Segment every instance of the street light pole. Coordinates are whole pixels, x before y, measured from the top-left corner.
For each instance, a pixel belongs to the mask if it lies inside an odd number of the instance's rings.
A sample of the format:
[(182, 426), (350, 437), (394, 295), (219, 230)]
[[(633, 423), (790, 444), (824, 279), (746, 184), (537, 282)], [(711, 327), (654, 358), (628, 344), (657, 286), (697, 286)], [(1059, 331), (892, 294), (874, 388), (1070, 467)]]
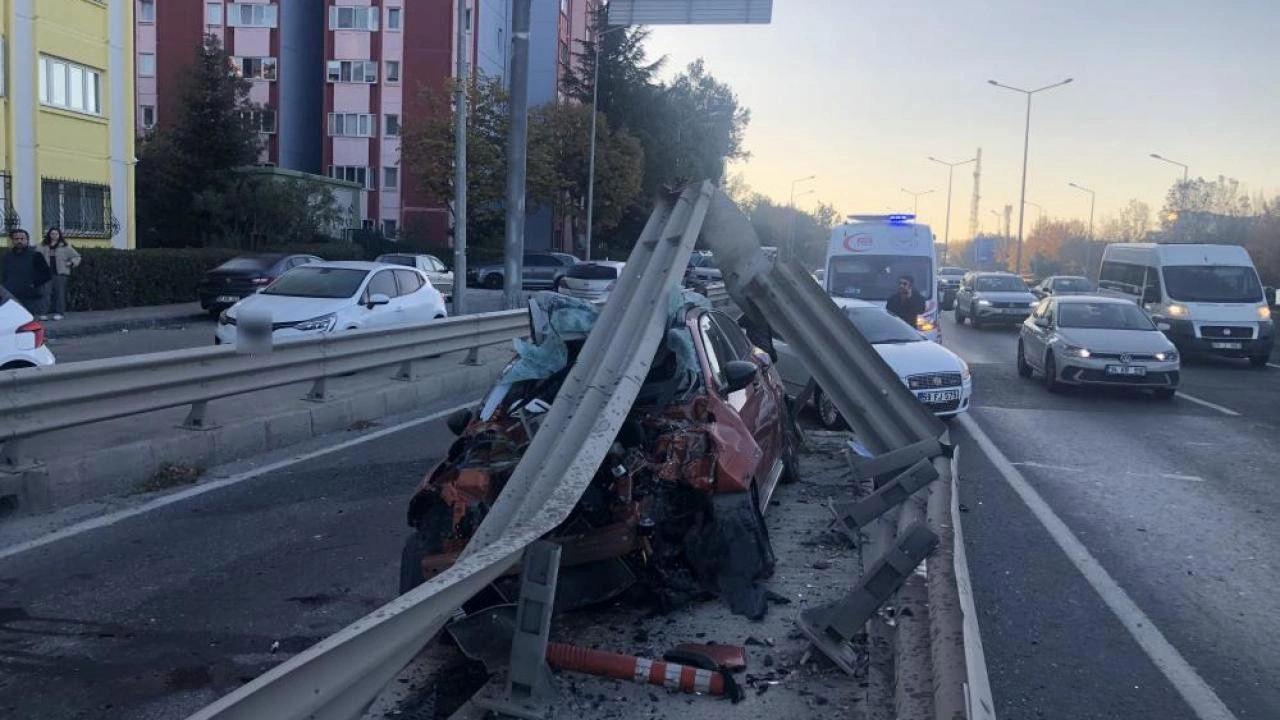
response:
[(935, 190), (931, 189), (922, 191), (913, 191), (906, 188), (901, 188), (901, 191), (912, 196), (913, 196), (913, 215), (918, 215), (918, 199), (920, 196), (932, 193)]
[(504, 305), (506, 309), (516, 309), (522, 305), (524, 238), (525, 234), (526, 206), (529, 48), (531, 0), (514, 0), (512, 7), (510, 82), (510, 126), (507, 149), (505, 264), (504, 262)]
[(955, 167), (973, 162), (976, 162), (977, 158), (955, 162), (947, 162), (929, 155), (928, 160), (944, 165), (948, 167), (948, 179), (946, 213), (946, 217), (944, 223), (944, 244), (942, 264), (946, 265), (949, 248), (949, 226), (951, 211), (952, 187), (953, 172)]
[(594, 189), (598, 104), (598, 89), (601, 46), (601, 39), (608, 33), (628, 27), (624, 25), (606, 29), (596, 34), (594, 42), (594, 59), (592, 89), (592, 108), (589, 153), (589, 170), (587, 196), (586, 238), (585, 245), (585, 260), (590, 260), (593, 237)]
[(1034, 94), (1061, 86), (1072, 82), (1073, 78), (1068, 78), (1060, 82), (1032, 90), (1027, 90), (1003, 84), (993, 80), (988, 81), (990, 85), (1025, 94), (1027, 103), (1024, 136), (1024, 153), (1022, 171), (1019, 210), (1018, 236), (1015, 273), (1021, 275), (1021, 266), (1025, 209), (1025, 195), (1029, 149), (1029, 132), (1031, 112), (1031, 99)]
[(1189, 167), (1185, 164), (1162, 156), (1156, 153), (1150, 153), (1150, 157), (1161, 161), (1181, 167), (1183, 170), (1183, 182), (1184, 184), (1188, 182)]
[(457, 0), (457, 86), (455, 94), (455, 169), (454, 192), (454, 284), (452, 290), (453, 315), (459, 316), (465, 313), (467, 261), (467, 144), (468, 76), (467, 58), (469, 51), (469, 29), (466, 25), (467, 0)]
[[(796, 215), (795, 208), (796, 188), (797, 184), (814, 180), (817, 175), (811, 175), (800, 178), (791, 181), (790, 190), (789, 202), (788, 206), (792, 213), (790, 221), (789, 234), (788, 251), (791, 261), (795, 259), (797, 255), (795, 247), (796, 233)], [(803, 195), (812, 193), (814, 191), (810, 190), (801, 194)]]
[(1090, 213), (1088, 237), (1091, 242), (1094, 238), (1093, 230), (1094, 218), (1094, 213), (1096, 194), (1094, 190), (1085, 187), (1069, 181), (1068, 186), (1087, 193), (1090, 195)]
[(1037, 219), (1037, 223), (1044, 218), (1045, 211), (1043, 206), (1037, 203), (1029, 201), (1024, 201), (1024, 204), (1033, 207), (1037, 208), (1038, 214)]

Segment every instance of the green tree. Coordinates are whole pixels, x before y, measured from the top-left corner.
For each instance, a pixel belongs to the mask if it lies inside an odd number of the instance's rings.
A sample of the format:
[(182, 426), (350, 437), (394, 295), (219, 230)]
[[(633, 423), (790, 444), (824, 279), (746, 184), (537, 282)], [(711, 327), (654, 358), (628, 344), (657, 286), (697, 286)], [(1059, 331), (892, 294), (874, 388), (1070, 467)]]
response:
[(196, 195), (194, 208), (210, 217), (214, 225), (209, 229), (223, 239), (224, 244), (250, 251), (259, 251), (281, 246), (308, 244), (325, 238), (341, 221), (330, 190), (321, 183), (237, 172), (228, 185)]
[(252, 114), (257, 108), (247, 99), (251, 83), (240, 76), (216, 36), (208, 35), (196, 51), (194, 61), (184, 77), (177, 119), (142, 142), (138, 150), (137, 187), (140, 239), (145, 246), (199, 246), (210, 240), (210, 228), (217, 224), (206, 212), (194, 209), (196, 196), (220, 191), (233, 181), (231, 169), (256, 162), (262, 142), (253, 125)]
[(1248, 221), (1243, 219), (1253, 214), (1250, 200), (1236, 180), (1220, 176), (1212, 182), (1201, 178), (1175, 184), (1168, 192), (1160, 218), (1165, 240), (1172, 242), (1198, 242), (1242, 244), (1247, 234)]

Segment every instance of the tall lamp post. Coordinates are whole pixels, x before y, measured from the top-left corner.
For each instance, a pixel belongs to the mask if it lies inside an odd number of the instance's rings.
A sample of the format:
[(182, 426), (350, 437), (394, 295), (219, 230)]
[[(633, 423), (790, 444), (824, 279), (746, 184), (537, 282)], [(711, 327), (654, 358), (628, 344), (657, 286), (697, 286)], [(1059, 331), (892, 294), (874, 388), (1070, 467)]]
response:
[(1188, 182), (1189, 167), (1185, 164), (1162, 156), (1156, 153), (1150, 153), (1150, 157), (1167, 163), (1181, 167), (1183, 170), (1183, 182), (1184, 184)]
[(944, 223), (944, 247), (943, 251), (942, 264), (946, 265), (949, 246), (949, 226), (951, 211), (952, 185), (953, 171), (956, 166), (964, 165), (969, 163), (976, 162), (977, 158), (972, 158), (968, 160), (953, 162), (944, 161), (932, 156), (928, 156), (929, 160), (948, 167), (948, 178), (946, 212), (946, 217)]
[(913, 215), (918, 215), (918, 197), (932, 193), (934, 190), (932, 189), (920, 191), (913, 191), (906, 188), (901, 188), (901, 191), (912, 196), (913, 198)]
[(594, 58), (592, 88), (592, 109), (590, 134), (586, 229), (585, 250), (585, 260), (590, 260), (593, 236), (594, 195), (594, 189), (598, 104), (598, 90), (601, 44), (601, 39), (609, 33), (626, 29), (627, 25), (620, 25), (597, 32), (594, 41)]
[(1021, 274), (1021, 266), (1025, 209), (1025, 195), (1028, 159), (1029, 145), (1029, 134), (1031, 110), (1031, 99), (1034, 94), (1058, 87), (1073, 82), (1072, 77), (1059, 82), (1032, 90), (1027, 90), (1003, 84), (993, 80), (987, 81), (993, 86), (1024, 94), (1027, 102), (1024, 136), (1024, 151), (1019, 208), (1019, 216), (1015, 274)]
[(1045, 212), (1045, 210), (1043, 206), (1037, 203), (1030, 201), (1024, 201), (1024, 204), (1032, 207), (1036, 208), (1038, 213), (1037, 217), (1037, 221), (1043, 219)]
[[(792, 181), (789, 202), (789, 207), (791, 214), (788, 249), (789, 259), (794, 261), (797, 256), (797, 251), (795, 246), (796, 238), (796, 233), (797, 213), (795, 207), (795, 200), (797, 196), (796, 189), (796, 185), (800, 183), (810, 181), (815, 179), (817, 175), (811, 175), (806, 177), (797, 179)], [(815, 193), (814, 189), (811, 188), (799, 193), (799, 197)]]
[(1093, 230), (1094, 218), (1094, 212), (1096, 195), (1094, 190), (1085, 187), (1069, 181), (1068, 186), (1089, 194), (1090, 196), (1090, 213), (1088, 237), (1091, 242), (1094, 238)]

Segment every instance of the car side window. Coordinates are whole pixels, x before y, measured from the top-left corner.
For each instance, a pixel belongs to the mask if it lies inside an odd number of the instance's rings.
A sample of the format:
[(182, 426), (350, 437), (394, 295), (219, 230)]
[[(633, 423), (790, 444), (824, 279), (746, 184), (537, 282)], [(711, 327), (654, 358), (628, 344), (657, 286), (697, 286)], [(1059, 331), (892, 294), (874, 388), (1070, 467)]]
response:
[(711, 313), (718, 328), (723, 334), (734, 354), (732, 359), (751, 360), (753, 353), (753, 346), (751, 342), (746, 336), (742, 329), (726, 316), (720, 313)]
[(717, 386), (723, 385), (723, 366), (734, 359), (734, 354), (730, 345), (709, 314), (703, 314), (699, 321), (700, 334), (712, 376)]
[(399, 295), (406, 295), (415, 292), (423, 287), (424, 283), (421, 277), (417, 272), (410, 270), (396, 270), (394, 273), (399, 289)]
[(394, 298), (399, 294), (397, 288), (395, 279), (391, 270), (385, 270), (375, 273), (370, 281), (367, 288), (367, 295), (381, 294), (385, 295), (389, 298)]
[(434, 257), (428, 256), (426, 259), (429, 269), (434, 272), (444, 272), (446, 269), (441, 261)]

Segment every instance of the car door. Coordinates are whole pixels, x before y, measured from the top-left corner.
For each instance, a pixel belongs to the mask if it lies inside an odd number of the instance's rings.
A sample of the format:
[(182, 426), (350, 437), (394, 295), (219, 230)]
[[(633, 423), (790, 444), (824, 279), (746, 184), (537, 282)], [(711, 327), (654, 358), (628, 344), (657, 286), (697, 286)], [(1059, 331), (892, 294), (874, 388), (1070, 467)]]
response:
[[(366, 304), (362, 314), (364, 320), (361, 327), (385, 327), (399, 323), (404, 322), (398, 288), (394, 275), (395, 270), (387, 269), (375, 271), (368, 282), (364, 296)], [(375, 294), (383, 294), (391, 300), (387, 305), (368, 307), (367, 302)]]
[(441, 261), (432, 256), (424, 256), (425, 263), (428, 267), (426, 270), (431, 283), (439, 290), (443, 293), (449, 293), (453, 284), (453, 275), (444, 265)]
[(760, 368), (757, 380), (739, 393), (732, 393), (727, 400), (738, 412), (744, 423), (750, 430), (764, 453), (765, 468), (772, 467), (773, 462), (781, 457), (782, 443), (782, 398), (778, 389), (773, 386), (769, 375), (773, 365), (764, 351), (757, 351), (740, 327), (724, 314), (712, 311), (706, 314), (722, 339), (723, 350), (717, 348), (717, 354), (728, 359), (752, 362)]
[(971, 302), (972, 289), (973, 283), (973, 274), (969, 273), (963, 276), (954, 303), (956, 308), (963, 307), (967, 310)]
[(786, 392), (793, 397), (798, 396), (810, 379), (810, 373), (799, 357), (777, 330), (772, 329), (774, 349), (777, 355), (776, 367), (782, 379)]
[(424, 323), (434, 319), (436, 313), (435, 294), (426, 290), (427, 283), (422, 273), (413, 269), (398, 269), (393, 272), (396, 278), (399, 295), (393, 304), (398, 304), (397, 313), (401, 315), (399, 322), (410, 324)]
[[(1033, 367), (1042, 368), (1049, 337), (1052, 331), (1052, 311), (1055, 304), (1051, 297), (1047, 297), (1041, 301), (1028, 319), (1024, 322), (1022, 336), (1024, 348), (1024, 357)], [(1042, 327), (1036, 324), (1039, 320), (1050, 319), (1050, 327)]]
[(550, 284), (550, 267), (554, 261), (549, 257), (538, 253), (524, 256), (522, 285), (526, 287), (538, 287)]

